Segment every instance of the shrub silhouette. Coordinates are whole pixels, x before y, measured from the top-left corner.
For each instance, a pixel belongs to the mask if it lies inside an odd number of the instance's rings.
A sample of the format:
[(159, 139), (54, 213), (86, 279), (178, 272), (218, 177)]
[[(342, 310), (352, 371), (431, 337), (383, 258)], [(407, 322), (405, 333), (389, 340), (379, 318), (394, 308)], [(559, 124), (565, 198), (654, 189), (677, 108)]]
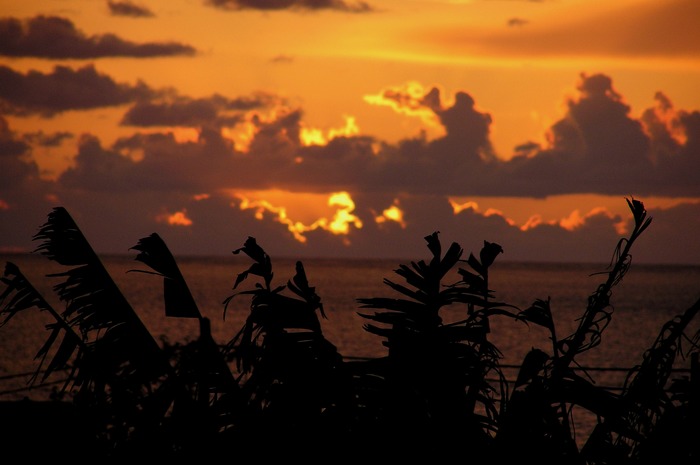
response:
[[(549, 300), (536, 299), (526, 310), (497, 300), (489, 286), (489, 268), (503, 251), (500, 245), (486, 241), (477, 258), (453, 242), (443, 253), (438, 231), (425, 237), (430, 257), (394, 269), (403, 282), (383, 281), (398, 297), (357, 298), (366, 331), (383, 339), (386, 355), (367, 359), (346, 359), (323, 334), (321, 320), (327, 318), (320, 298), (309, 282), (301, 260), (286, 285), (275, 285), (271, 259), (252, 236), (233, 254), (245, 253), (253, 263), (236, 277), (233, 294), (224, 301), (224, 316), (232, 299), (250, 298), (250, 313), (239, 331), (226, 344), (217, 344), (165, 242), (155, 233), (136, 242), (136, 259), (151, 270), (132, 270), (162, 277), (166, 315), (200, 320), (200, 337), (190, 343), (159, 346), (112, 280), (69, 213), (63, 207), (55, 208), (33, 239), (42, 241), (35, 251), (70, 269), (50, 276), (65, 279), (53, 289), (66, 306), (63, 312), (53, 309), (12, 262), (6, 263), (0, 305), (3, 327), (19, 312), (38, 310), (52, 315), (47, 342), (37, 351), (38, 367), (30, 383), (41, 383), (67, 369), (67, 380), (60, 390), (63, 405), (71, 406), (76, 437), (64, 436), (44, 453), (48, 459), (59, 452), (58, 443), (74, 439), (72, 455), (118, 461), (134, 458), (219, 459), (226, 456), (266, 458), (296, 457), (307, 460), (452, 458), (460, 455), (477, 464), (532, 460), (542, 464), (605, 464), (698, 463), (699, 395), (697, 364), (699, 334), (686, 334), (700, 307), (700, 300), (661, 328), (658, 338), (639, 364), (631, 369), (619, 395), (599, 386), (577, 365), (577, 357), (599, 345), (611, 317), (610, 296), (631, 265), (631, 248), (651, 222), (641, 201), (626, 200), (636, 222), (633, 232), (618, 243), (604, 280), (590, 296), (575, 333), (558, 339)], [(489, 339), (493, 318), (506, 318), (547, 328), (550, 339), (524, 356), (515, 381), (508, 380), (500, 363), (503, 354)], [(584, 408), (597, 416), (597, 426), (580, 448), (570, 420), (575, 408)], [(696, 370), (692, 377), (672, 378), (674, 363), (678, 357), (692, 357)], [(39, 445), (48, 438), (16, 433), (7, 445)], [(3, 432), (10, 432), (21, 414), (5, 415)], [(457, 282), (445, 282), (451, 270), (457, 272)], [(681, 342), (688, 343), (689, 349), (682, 353)]]

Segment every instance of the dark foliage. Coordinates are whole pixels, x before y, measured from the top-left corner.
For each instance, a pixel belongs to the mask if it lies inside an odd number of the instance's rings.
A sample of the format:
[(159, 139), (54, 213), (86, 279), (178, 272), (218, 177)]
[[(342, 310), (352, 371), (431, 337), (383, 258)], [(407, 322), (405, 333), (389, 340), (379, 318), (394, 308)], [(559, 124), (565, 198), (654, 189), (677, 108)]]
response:
[[(30, 383), (44, 382), (60, 370), (68, 372), (68, 380), (60, 389), (62, 402), (50, 401), (43, 417), (36, 414), (37, 404), (12, 403), (4, 406), (3, 437), (39, 447), (47, 440), (25, 424), (30, 419), (46, 423), (57, 420), (50, 412), (60, 410), (73, 432), (53, 436), (46, 457), (69, 452), (72, 457), (118, 462), (134, 458), (150, 459), (293, 458), (312, 460), (451, 458), (463, 456), (476, 463), (605, 464), (698, 463), (699, 395), (697, 364), (699, 334), (686, 334), (700, 307), (700, 301), (662, 327), (658, 337), (639, 364), (631, 369), (619, 394), (596, 385), (589, 373), (582, 374), (576, 357), (598, 346), (613, 315), (609, 298), (631, 265), (631, 247), (651, 222), (641, 201), (627, 200), (636, 222), (631, 235), (619, 241), (603, 281), (592, 293), (574, 334), (558, 339), (549, 300), (537, 299), (526, 310), (498, 301), (489, 285), (489, 268), (503, 251), (499, 244), (485, 242), (478, 256), (471, 254), (464, 260), (462, 247), (454, 242), (443, 252), (437, 231), (425, 237), (430, 257), (393, 270), (402, 281), (383, 280), (399, 297), (357, 298), (366, 331), (381, 338), (387, 350), (382, 358), (346, 359), (323, 334), (324, 308), (300, 261), (287, 285), (275, 285), (271, 259), (252, 236), (233, 254), (245, 253), (253, 263), (236, 277), (232, 295), (224, 301), (224, 318), (231, 299), (250, 298), (250, 315), (227, 344), (217, 344), (211, 336), (209, 319), (202, 317), (172, 254), (157, 233), (141, 239), (134, 247), (136, 258), (152, 271), (134, 270), (162, 277), (166, 315), (200, 320), (200, 337), (190, 343), (159, 346), (114, 283), (67, 211), (55, 208), (34, 238), (41, 242), (36, 251), (69, 269), (53, 276), (65, 279), (53, 288), (66, 307), (62, 312), (51, 307), (12, 262), (6, 265), (0, 297), (1, 326), (6, 325), (17, 313), (35, 310), (51, 314), (46, 343), (37, 351), (38, 369)], [(493, 318), (507, 318), (547, 328), (550, 340), (526, 354), (514, 382), (508, 380), (500, 363), (502, 353), (489, 339)], [(581, 448), (570, 420), (576, 407), (596, 414), (598, 425)], [(692, 357), (695, 370), (692, 377), (672, 378), (677, 357)]]

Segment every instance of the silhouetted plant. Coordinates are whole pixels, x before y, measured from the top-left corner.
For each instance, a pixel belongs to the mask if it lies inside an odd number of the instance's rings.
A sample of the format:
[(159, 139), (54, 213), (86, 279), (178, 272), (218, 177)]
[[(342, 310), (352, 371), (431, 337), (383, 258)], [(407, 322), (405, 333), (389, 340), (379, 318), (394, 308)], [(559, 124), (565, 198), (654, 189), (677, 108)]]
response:
[[(380, 327), (370, 323), (364, 325), (365, 330), (385, 338), (384, 344), (388, 349), (387, 357), (372, 364), (371, 369), (361, 375), (375, 379), (371, 400), (380, 416), (374, 428), (387, 428), (403, 438), (410, 437), (417, 439), (460, 438), (463, 443), (472, 442), (474, 447), (488, 446), (490, 437), (497, 432), (498, 400), (507, 398), (506, 384), (498, 363), (500, 352), (488, 341), (489, 317), (495, 314), (516, 316), (503, 309), (506, 304), (490, 302), (491, 292), (488, 288), (488, 269), (502, 249), (499, 245), (486, 242), (478, 260), (472, 255), (466, 261), (475, 272), (459, 269), (462, 280), (451, 285), (442, 282), (460, 261), (464, 249), (453, 242), (443, 257), (437, 231), (425, 239), (433, 256), (428, 263), (424, 261), (412, 262), (410, 267), (403, 264), (394, 272), (406, 280), (406, 287), (385, 278), (384, 283), (406, 298), (358, 298), (362, 308), (382, 309), (374, 314), (360, 313), (362, 317), (388, 327)], [(451, 306), (463, 306), (462, 319), (445, 323), (440, 310)], [(502, 381), (496, 389), (486, 378), (493, 373)]]
[[(86, 426), (89, 435), (84, 445), (96, 458), (215, 458), (243, 450), (263, 459), (293, 453), (308, 460), (333, 453), (348, 457), (412, 458), (414, 453), (430, 453), (434, 459), (453, 457), (456, 450), (482, 462), (533, 461), (542, 464), (651, 464), (669, 456), (675, 464), (697, 463), (700, 395), (697, 378), (670, 379), (677, 356), (691, 357), (697, 370), (700, 334), (686, 334), (700, 307), (700, 301), (666, 324), (640, 364), (632, 368), (619, 395), (595, 384), (590, 373), (582, 372), (576, 357), (598, 346), (612, 317), (611, 294), (631, 265), (631, 247), (650, 223), (641, 201), (627, 200), (635, 221), (633, 232), (618, 243), (606, 278), (590, 297), (575, 333), (558, 340), (550, 299), (536, 299), (524, 310), (497, 300), (489, 285), (489, 268), (503, 251), (500, 245), (485, 241), (479, 255), (462, 260), (464, 250), (455, 242), (443, 253), (437, 231), (425, 237), (431, 257), (393, 270), (405, 283), (383, 280), (400, 298), (357, 298), (366, 331), (383, 339), (387, 355), (365, 359), (345, 359), (323, 335), (321, 320), (327, 318), (319, 295), (308, 280), (302, 262), (297, 262), (294, 276), (284, 285), (275, 285), (271, 259), (252, 236), (233, 254), (245, 253), (253, 263), (236, 277), (233, 294), (224, 301), (223, 318), (233, 298), (250, 297), (250, 313), (239, 331), (224, 345), (212, 340), (209, 320), (203, 317), (169, 249), (156, 233), (137, 241), (137, 259), (153, 271), (132, 270), (162, 277), (165, 316), (199, 319), (200, 337), (189, 343), (159, 346), (127, 302), (65, 208), (55, 208), (33, 239), (43, 241), (35, 251), (71, 269), (47, 276), (65, 279), (53, 288), (66, 306), (63, 312), (53, 309), (12, 262), (6, 265), (0, 302), (1, 327), (18, 313), (34, 309), (51, 315), (48, 341), (37, 351), (38, 367), (30, 383), (42, 382), (67, 369), (68, 377), (60, 392)], [(500, 364), (502, 353), (489, 339), (492, 318), (502, 317), (547, 328), (550, 341), (527, 352), (514, 382), (508, 381)], [(597, 426), (579, 449), (571, 419), (575, 408), (584, 408), (597, 416)], [(250, 279), (258, 279), (251, 288), (238, 288)]]
[[(334, 345), (323, 336), (319, 316), (326, 318), (321, 300), (309, 283), (302, 262), (296, 262), (296, 274), (284, 285), (273, 287), (273, 274), (271, 260), (254, 238), (249, 237), (242, 248), (234, 250), (234, 255), (243, 252), (254, 261), (248, 270), (239, 274), (234, 285), (234, 290), (252, 275), (261, 278), (262, 282), (255, 283), (254, 289), (236, 292), (224, 301), (224, 313), (232, 300), (241, 295), (251, 296), (250, 313), (242, 328), (224, 347), (224, 353), (234, 359), (240, 374), (239, 381), (244, 401), (228, 417), (230, 427), (244, 432), (249, 441), (258, 438), (294, 441), (298, 446), (348, 434), (352, 426), (352, 392), (350, 388), (350, 375), (344, 368), (343, 359)], [(296, 297), (282, 295), (284, 290), (290, 290)]]

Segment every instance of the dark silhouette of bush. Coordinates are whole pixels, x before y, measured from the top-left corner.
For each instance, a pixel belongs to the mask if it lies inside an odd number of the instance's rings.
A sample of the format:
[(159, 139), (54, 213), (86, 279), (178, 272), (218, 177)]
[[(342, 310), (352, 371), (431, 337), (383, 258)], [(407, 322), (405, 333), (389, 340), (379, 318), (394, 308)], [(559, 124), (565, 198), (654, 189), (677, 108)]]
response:
[[(641, 201), (626, 200), (636, 220), (633, 232), (618, 243), (605, 279), (591, 295), (574, 334), (558, 339), (549, 300), (536, 299), (526, 310), (496, 300), (489, 286), (489, 269), (502, 251), (500, 245), (485, 241), (480, 253), (463, 258), (462, 246), (454, 242), (443, 252), (437, 231), (425, 237), (430, 258), (399, 266), (395, 272), (404, 282), (383, 281), (398, 297), (357, 298), (366, 331), (381, 338), (388, 352), (380, 358), (346, 359), (323, 334), (321, 320), (327, 318), (320, 298), (310, 284), (301, 260), (286, 285), (275, 285), (271, 259), (252, 236), (234, 254), (245, 253), (253, 263), (236, 277), (234, 292), (224, 303), (224, 316), (231, 299), (250, 298), (250, 313), (239, 331), (226, 344), (218, 344), (211, 336), (210, 321), (201, 315), (173, 256), (157, 233), (137, 241), (135, 258), (151, 270), (132, 270), (162, 277), (166, 315), (200, 320), (200, 335), (196, 341), (159, 346), (121, 293), (67, 211), (56, 207), (33, 239), (42, 241), (36, 251), (69, 269), (51, 276), (65, 279), (53, 288), (66, 306), (62, 313), (52, 308), (12, 262), (6, 264), (0, 301), (3, 327), (19, 312), (35, 309), (52, 315), (47, 342), (37, 351), (38, 368), (30, 383), (42, 383), (59, 372), (69, 375), (59, 392), (61, 409), (69, 408), (73, 436), (60, 433), (43, 453), (47, 459), (70, 448), (72, 457), (119, 462), (133, 458), (219, 460), (223, 457), (298, 458), (309, 461), (431, 458), (435, 460), (459, 457), (474, 463), (535, 462), (541, 464), (695, 464), (698, 460), (698, 334), (685, 334), (700, 308), (700, 300), (665, 325), (639, 365), (632, 368), (619, 394), (595, 384), (590, 373), (582, 373), (576, 358), (599, 345), (611, 317), (610, 296), (631, 265), (631, 247), (651, 222)], [(550, 339), (524, 356), (515, 381), (508, 380), (500, 363), (502, 354), (489, 338), (493, 318), (507, 318), (547, 328)], [(43, 419), (17, 402), (3, 406), (3, 432), (10, 445), (40, 445), (47, 440), (38, 430), (12, 428), (18, 420), (56, 421), (47, 408)], [(574, 408), (583, 408), (598, 416), (597, 426), (580, 448), (571, 421)], [(696, 370), (691, 378), (671, 378), (676, 357), (692, 357)], [(460, 309), (457, 321), (446, 321), (446, 308)], [(446, 283), (447, 275), (456, 269), (459, 281)], [(681, 341), (690, 343), (687, 352), (680, 352)]]

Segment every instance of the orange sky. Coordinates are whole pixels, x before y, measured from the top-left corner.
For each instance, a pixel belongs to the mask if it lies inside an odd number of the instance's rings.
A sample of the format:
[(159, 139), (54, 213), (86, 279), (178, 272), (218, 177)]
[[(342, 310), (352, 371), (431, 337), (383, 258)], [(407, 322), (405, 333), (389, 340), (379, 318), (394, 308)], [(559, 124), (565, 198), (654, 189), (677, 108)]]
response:
[(502, 242), (508, 259), (606, 260), (630, 219), (625, 197), (641, 198), (655, 219), (648, 244), (640, 246), (643, 261), (700, 263), (700, 247), (691, 247), (700, 218), (700, 183), (695, 180), (700, 164), (700, 29), (700, 4), (694, 0), (590, 0), (340, 1), (278, 0), (0, 1), (0, 250), (31, 249), (31, 237), (53, 206), (64, 205), (93, 237), (97, 250), (124, 252), (143, 235), (157, 231), (180, 253), (229, 253), (250, 234), (282, 255), (397, 256), (412, 258), (423, 252), (422, 237), (437, 229), (470, 251), (486, 240)]

